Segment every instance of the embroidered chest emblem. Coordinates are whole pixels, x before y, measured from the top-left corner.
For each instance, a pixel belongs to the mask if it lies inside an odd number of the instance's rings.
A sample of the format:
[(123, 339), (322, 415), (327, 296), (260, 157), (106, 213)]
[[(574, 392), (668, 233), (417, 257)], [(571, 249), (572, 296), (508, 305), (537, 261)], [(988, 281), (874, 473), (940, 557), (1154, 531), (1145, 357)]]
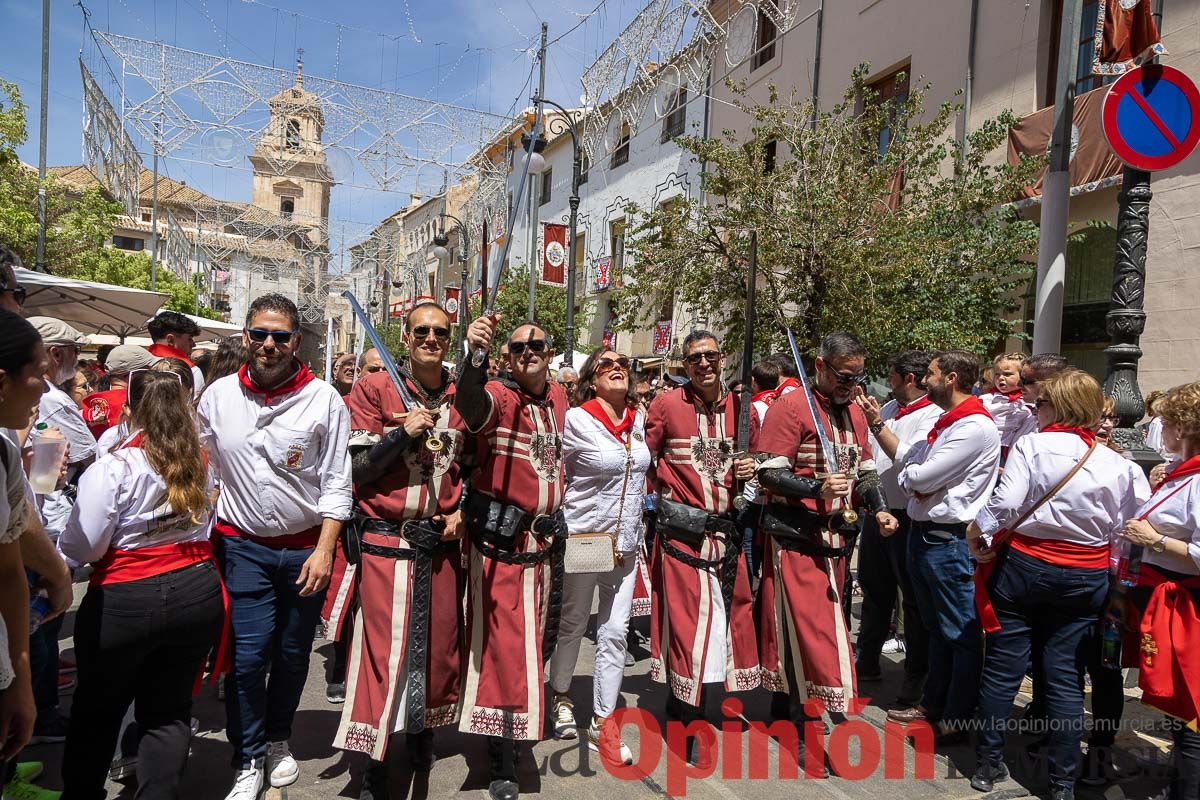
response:
[(722, 483), (732, 461), (733, 455), (733, 449), (730, 439), (710, 439), (699, 437), (691, 437), (691, 451), (693, 467), (701, 476), (714, 483)]
[(530, 461), (541, 478), (547, 481), (557, 481), (560, 475), (561, 449), (561, 436), (556, 433), (534, 433), (531, 438), (530, 449)]
[(298, 443), (294, 443), (289, 446), (285, 455), (285, 465), (287, 469), (297, 470), (301, 468), (303, 463), (304, 455), (306, 449), (305, 445)]
[(431, 450), (425, 444), (425, 436), (411, 444), (404, 452), (404, 460), (410, 476), (419, 476), (422, 483), (442, 477), (448, 471), (456, 456), (461, 435), (458, 431), (443, 429), (433, 429), (430, 434), (434, 438), (442, 445), (438, 450)]
[(843, 473), (852, 478), (857, 476), (860, 457), (860, 452), (857, 446), (852, 444), (839, 444), (834, 444), (837, 463), (837, 471)]

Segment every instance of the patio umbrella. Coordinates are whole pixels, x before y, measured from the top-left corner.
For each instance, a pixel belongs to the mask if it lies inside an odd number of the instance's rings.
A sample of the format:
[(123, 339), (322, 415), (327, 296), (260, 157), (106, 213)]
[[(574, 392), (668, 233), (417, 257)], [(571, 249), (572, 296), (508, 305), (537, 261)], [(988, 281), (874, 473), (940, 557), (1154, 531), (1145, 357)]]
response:
[(27, 290), (27, 298), (22, 310), (26, 315), (54, 317), (70, 324), (83, 333), (112, 335), (122, 339), (146, 329), (146, 321), (155, 315), (164, 301), (168, 298), (167, 294), (62, 277), (16, 267), (15, 272), (17, 282)]

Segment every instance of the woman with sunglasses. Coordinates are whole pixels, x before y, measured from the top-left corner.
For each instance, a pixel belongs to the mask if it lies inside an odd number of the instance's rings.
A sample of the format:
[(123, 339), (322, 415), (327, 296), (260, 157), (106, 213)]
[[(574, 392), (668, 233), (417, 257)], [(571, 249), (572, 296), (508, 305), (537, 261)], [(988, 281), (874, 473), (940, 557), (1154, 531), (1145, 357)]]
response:
[(224, 617), (223, 593), (210, 542), (214, 485), (191, 410), (191, 394), (180, 375), (172, 371), (140, 370), (131, 374), (128, 401), (134, 434), (115, 451), (101, 458), (80, 478), (79, 497), (58, 546), (74, 562), (94, 564), (90, 586), (74, 621), (78, 673), (62, 771), (65, 798), (103, 798), (111, 758), (126, 707), (133, 701), (140, 735), (137, 772), (140, 798), (177, 798), (187, 761), (193, 688), (207, 654), (218, 639)]
[[(553, 719), (556, 739), (576, 739), (576, 722), (568, 693), (578, 657), (580, 643), (598, 587), (600, 596), (596, 630), (596, 649), (593, 682), (593, 718), (587, 730), (589, 747), (607, 758), (620, 754), (622, 763), (632, 763), (632, 754), (620, 740), (618, 729), (604, 730), (604, 721), (615, 710), (625, 667), (626, 639), (637, 573), (637, 553), (641, 535), (644, 489), (651, 456), (645, 442), (644, 415), (636, 409), (636, 394), (631, 388), (629, 358), (603, 347), (590, 354), (579, 375), (576, 396), (578, 407), (568, 409), (563, 437), (563, 455), (566, 471), (564, 513), (570, 534), (605, 533), (612, 535), (617, 554), (616, 567), (609, 572), (566, 575), (557, 647), (550, 664), (550, 684), (555, 693)], [(612, 738), (601, 751), (601, 735)]]

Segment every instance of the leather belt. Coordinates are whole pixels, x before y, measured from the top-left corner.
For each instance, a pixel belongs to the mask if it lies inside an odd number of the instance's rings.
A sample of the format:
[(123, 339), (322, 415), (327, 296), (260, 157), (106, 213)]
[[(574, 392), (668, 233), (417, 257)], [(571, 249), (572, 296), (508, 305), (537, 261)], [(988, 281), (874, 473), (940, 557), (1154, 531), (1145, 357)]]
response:
[[(826, 527), (827, 518), (800, 507), (769, 504), (765, 507), (760, 524), (760, 529), (769, 534), (782, 549), (818, 557), (835, 558), (847, 557), (852, 553), (858, 533), (858, 528), (844, 527), (836, 529)], [(845, 543), (841, 548), (825, 544), (824, 537), (825, 532), (842, 534)]]
[(365, 518), (361, 523), (364, 532), (403, 537), (410, 544), (411, 548), (394, 548), (363, 542), (361, 552), (372, 555), (413, 561), (411, 580), (411, 601), (408, 618), (408, 683), (406, 689), (407, 707), (406, 733), (418, 733), (425, 729), (429, 626), (433, 557), (439, 555), (449, 553), (459, 546), (457, 541), (441, 541), (444, 523), (430, 519), (408, 520), (398, 525), (388, 520)]
[(711, 560), (698, 557), (684, 551), (672, 544), (669, 538), (675, 538), (679, 541), (691, 541), (685, 537), (672, 537), (673, 530), (658, 528), (659, 545), (664, 553), (674, 559), (701, 572), (717, 569), (719, 583), (724, 604), (727, 626), (732, 618), (731, 607), (737, 572), (738, 558), (742, 552), (740, 544), (733, 536), (716, 537), (723, 542), (724, 551), (721, 557)]

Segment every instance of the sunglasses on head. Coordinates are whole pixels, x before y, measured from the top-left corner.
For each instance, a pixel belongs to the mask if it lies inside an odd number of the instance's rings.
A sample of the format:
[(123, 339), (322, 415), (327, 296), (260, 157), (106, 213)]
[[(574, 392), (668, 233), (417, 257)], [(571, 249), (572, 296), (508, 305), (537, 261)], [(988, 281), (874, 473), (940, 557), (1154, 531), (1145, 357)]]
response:
[(438, 341), (447, 341), (450, 337), (450, 329), (445, 327), (434, 327), (426, 325), (419, 325), (412, 328), (412, 333), (416, 339), (421, 340), (425, 339), (432, 333)]
[(527, 341), (514, 341), (509, 343), (509, 350), (510, 354), (518, 356), (523, 354), (527, 348), (531, 353), (543, 353), (546, 349), (546, 341), (543, 339), (531, 339)]
[(688, 364), (695, 366), (700, 364), (701, 360), (705, 360), (710, 363), (715, 363), (719, 361), (721, 357), (721, 353), (714, 351), (705, 351), (703, 352), (694, 352), (687, 355), (684, 359)]
[(163, 369), (144, 368), (131, 371), (128, 377), (128, 402), (131, 407), (136, 406), (144, 391), (146, 382), (154, 375), (166, 375), (174, 379), (182, 389), (184, 381), (179, 374), (169, 370)]
[(600, 358), (597, 362), (595, 371), (597, 374), (610, 371), (619, 366), (623, 371), (628, 371), (631, 363), (629, 357), (621, 356), (616, 359), (605, 357)]
[(0, 293), (11, 293), (18, 306), (23, 306), (27, 297), (27, 290), (23, 287), (18, 286), (14, 288), (0, 288)]
[(298, 331), (292, 330), (271, 330), (255, 328), (246, 331), (251, 341), (255, 343), (264, 343), (269, 337), (278, 345), (287, 345)]

